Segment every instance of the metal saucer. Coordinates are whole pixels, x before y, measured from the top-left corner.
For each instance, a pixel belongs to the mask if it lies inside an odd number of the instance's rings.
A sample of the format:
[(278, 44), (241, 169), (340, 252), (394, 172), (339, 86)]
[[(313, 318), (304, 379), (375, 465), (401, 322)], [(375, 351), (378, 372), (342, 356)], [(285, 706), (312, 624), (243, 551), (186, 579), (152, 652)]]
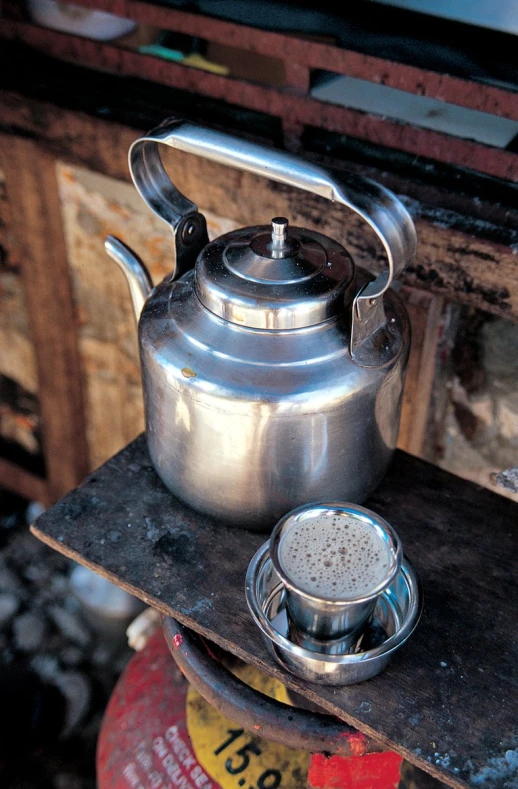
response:
[(246, 599), (253, 618), (261, 630), (270, 653), (286, 670), (307, 681), (329, 685), (349, 685), (372, 678), (385, 668), (394, 652), (408, 639), (418, 623), (422, 609), (422, 596), (419, 580), (411, 563), (405, 557), (400, 571), (391, 585), (380, 595), (373, 614), (359, 640), (345, 654), (323, 654), (295, 644), (289, 637), (289, 629), (283, 585), (272, 564), (269, 553), (269, 545), (267, 541), (255, 554), (248, 568), (246, 579)]

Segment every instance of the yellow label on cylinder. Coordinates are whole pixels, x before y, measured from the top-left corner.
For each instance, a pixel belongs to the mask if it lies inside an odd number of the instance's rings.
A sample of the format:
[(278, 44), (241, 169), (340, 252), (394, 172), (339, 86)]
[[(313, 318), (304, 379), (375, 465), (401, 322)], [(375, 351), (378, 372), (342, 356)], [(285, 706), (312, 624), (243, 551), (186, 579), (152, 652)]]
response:
[[(291, 749), (261, 738), (243, 729), (222, 715), (209, 705), (194, 689), (188, 688), (186, 710), (187, 727), (196, 757), (207, 773), (225, 789), (306, 789), (310, 753)], [(279, 682), (248, 665), (243, 665), (234, 671), (246, 683), (265, 694), (289, 704), (286, 688)]]

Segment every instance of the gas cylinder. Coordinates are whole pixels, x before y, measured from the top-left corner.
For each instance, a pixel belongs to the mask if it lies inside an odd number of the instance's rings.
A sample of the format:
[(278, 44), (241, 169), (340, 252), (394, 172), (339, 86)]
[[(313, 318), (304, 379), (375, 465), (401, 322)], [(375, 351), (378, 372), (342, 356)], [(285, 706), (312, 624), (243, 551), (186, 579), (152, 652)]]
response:
[[(106, 710), (98, 742), (97, 759), (98, 789), (241, 789), (338, 789), (391, 789), (428, 786), (431, 779), (423, 774), (425, 783), (415, 783), (412, 767), (392, 750), (348, 756), (317, 754), (291, 748), (257, 736), (251, 719), (251, 732), (223, 716), (189, 685), (172, 658), (162, 633), (158, 630), (149, 640), (144, 649), (133, 657), (119, 680)], [(281, 683), (263, 674), (253, 667), (242, 664), (235, 670), (243, 681), (279, 701), (292, 703), (287, 690)]]

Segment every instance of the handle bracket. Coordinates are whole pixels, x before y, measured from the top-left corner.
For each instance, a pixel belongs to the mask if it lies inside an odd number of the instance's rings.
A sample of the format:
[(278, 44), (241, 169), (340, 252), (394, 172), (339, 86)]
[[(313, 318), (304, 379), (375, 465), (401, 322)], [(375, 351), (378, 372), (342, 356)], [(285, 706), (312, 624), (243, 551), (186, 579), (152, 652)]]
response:
[(181, 126), (183, 121), (176, 119), (169, 119), (148, 135), (135, 141), (129, 150), (129, 167), (133, 181), (140, 195), (157, 216), (170, 226), (175, 241), (176, 263), (174, 274), (175, 279), (187, 272), (194, 264), (199, 253), (209, 241), (205, 218), (198, 210), (197, 206), (180, 192), (171, 181), (163, 166), (158, 148), (160, 142), (175, 147), (168, 141), (174, 133), (175, 128)]

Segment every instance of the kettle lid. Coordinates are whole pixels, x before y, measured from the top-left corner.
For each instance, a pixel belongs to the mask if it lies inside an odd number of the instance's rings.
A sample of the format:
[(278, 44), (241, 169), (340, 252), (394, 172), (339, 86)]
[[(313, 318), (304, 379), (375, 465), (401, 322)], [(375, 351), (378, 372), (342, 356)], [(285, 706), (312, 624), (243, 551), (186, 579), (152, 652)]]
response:
[(199, 255), (195, 270), (195, 290), (202, 304), (216, 315), (238, 325), (269, 330), (293, 329), (318, 324), (345, 311), (354, 280), (354, 264), (350, 256), (340, 244), (318, 233), (300, 228), (288, 228), (288, 219), (277, 217), (272, 220), (271, 227), (262, 226), (237, 230), (220, 237), (206, 246)]

